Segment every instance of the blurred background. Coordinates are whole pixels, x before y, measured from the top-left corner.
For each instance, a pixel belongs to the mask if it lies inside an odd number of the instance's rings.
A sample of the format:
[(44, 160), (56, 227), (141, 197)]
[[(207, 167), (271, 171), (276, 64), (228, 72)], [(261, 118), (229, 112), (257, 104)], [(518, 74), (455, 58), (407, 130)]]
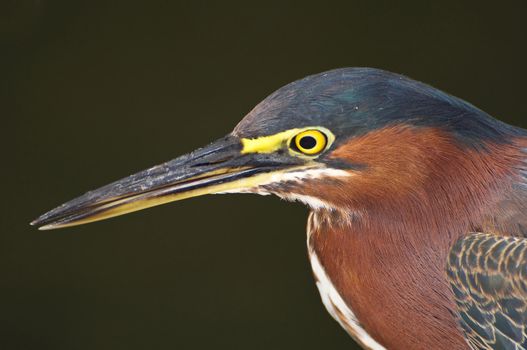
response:
[(353, 349), (353, 342), (324, 309), (312, 278), (305, 247), (306, 208), (273, 198), (244, 195), (210, 196), (179, 202), (91, 225), (42, 233), (27, 225), (34, 217), (86, 191), (194, 149), (228, 133), (255, 104), (280, 86), (309, 74), (344, 66), (371, 66), (402, 73), (463, 98), (504, 121), (526, 127), (527, 34), (526, 1), (491, 3), (480, 2), (372, 1), (318, 2), (96, 1), (2, 0), (0, 4), (0, 92), (2, 131), (2, 191), (0, 231), (0, 349), (318, 349)]

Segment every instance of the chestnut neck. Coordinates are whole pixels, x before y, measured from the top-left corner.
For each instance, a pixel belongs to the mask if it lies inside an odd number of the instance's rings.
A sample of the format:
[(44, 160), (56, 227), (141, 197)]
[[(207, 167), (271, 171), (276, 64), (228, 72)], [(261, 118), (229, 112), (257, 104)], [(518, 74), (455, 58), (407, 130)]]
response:
[[(419, 149), (421, 140), (410, 134), (407, 139), (406, 157), (423, 157), (413, 160), (420, 163), (411, 163), (401, 176), (404, 180), (386, 177), (386, 171), (404, 171), (404, 169), (386, 169), (372, 151), (369, 161), (373, 166), (371, 174), (356, 175), (338, 206), (344, 210), (317, 209), (313, 213), (315, 224), (309, 238), (309, 246), (318, 257), (335, 286), (367, 332), (384, 346), (391, 349), (465, 349), (466, 345), (456, 320), (455, 302), (446, 278), (446, 259), (451, 246), (460, 237), (472, 231), (481, 231), (505, 234), (510, 224), (498, 214), (511, 196), (524, 155), (520, 146), (509, 144), (490, 144), (479, 150), (463, 150), (433, 129), (426, 139), (435, 139), (434, 149)], [(335, 152), (341, 156), (356, 155), (360, 144), (356, 143)]]

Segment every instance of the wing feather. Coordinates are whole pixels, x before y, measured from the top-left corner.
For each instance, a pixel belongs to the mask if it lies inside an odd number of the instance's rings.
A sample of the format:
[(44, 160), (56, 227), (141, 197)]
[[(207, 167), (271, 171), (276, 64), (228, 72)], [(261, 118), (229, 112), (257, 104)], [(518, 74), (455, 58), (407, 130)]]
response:
[(503, 237), (480, 233), (474, 233), (459, 239), (451, 249), (447, 265), (447, 271), (458, 309), (459, 322), (471, 348), (476, 350), (527, 350), (527, 238)]

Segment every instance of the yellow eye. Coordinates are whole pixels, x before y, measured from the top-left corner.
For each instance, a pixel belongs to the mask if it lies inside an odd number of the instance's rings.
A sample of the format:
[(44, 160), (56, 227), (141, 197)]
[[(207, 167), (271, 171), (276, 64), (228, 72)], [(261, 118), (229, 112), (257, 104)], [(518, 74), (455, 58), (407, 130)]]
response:
[(319, 153), (324, 150), (327, 144), (327, 139), (326, 135), (321, 132), (317, 130), (306, 130), (296, 135), (292, 141), (292, 145), (294, 149), (303, 153), (307, 155), (315, 155)]

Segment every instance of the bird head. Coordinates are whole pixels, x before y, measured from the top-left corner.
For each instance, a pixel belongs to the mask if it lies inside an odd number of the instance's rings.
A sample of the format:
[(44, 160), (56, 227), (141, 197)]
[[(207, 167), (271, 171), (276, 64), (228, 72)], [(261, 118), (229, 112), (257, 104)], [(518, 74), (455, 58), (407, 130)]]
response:
[(275, 194), (286, 199), (304, 202), (313, 208), (346, 209), (352, 210), (386, 197), (409, 196), (425, 183), (442, 172), (442, 167), (459, 154), (473, 150), (480, 151), (490, 143), (501, 142), (506, 126), (467, 103), (426, 85), (396, 74), (370, 68), (350, 68), (335, 70), (307, 77), (287, 85), (274, 92), (259, 104), (226, 136), (202, 148), (162, 164), (140, 172), (85, 194), (41, 216), (32, 223), (44, 230), (77, 225), (108, 218), (169, 202), (207, 194), (228, 193), (240, 193)]

